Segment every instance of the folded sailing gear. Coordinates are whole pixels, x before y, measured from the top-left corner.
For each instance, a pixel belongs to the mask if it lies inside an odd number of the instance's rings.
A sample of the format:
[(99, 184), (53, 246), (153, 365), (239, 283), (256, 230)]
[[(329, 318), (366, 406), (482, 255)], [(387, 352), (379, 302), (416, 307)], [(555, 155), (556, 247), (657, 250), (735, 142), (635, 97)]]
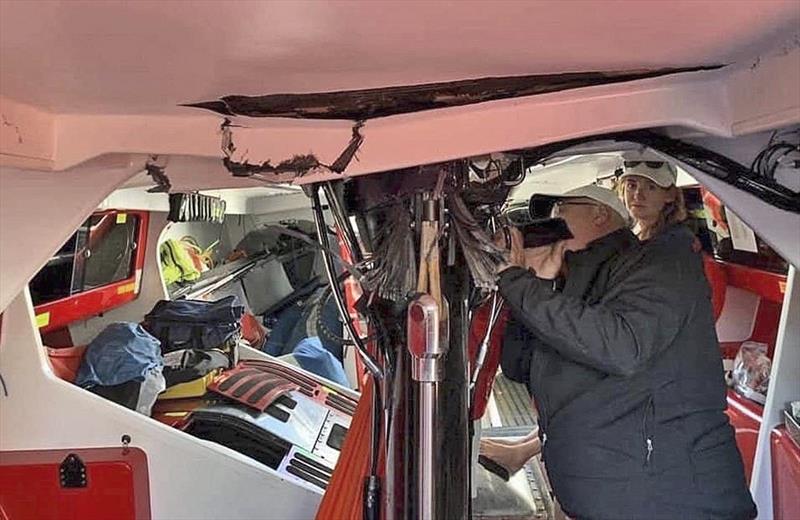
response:
[(206, 394), (208, 385), (222, 372), (222, 368), (210, 372), (203, 376), (184, 383), (176, 384), (158, 396), (158, 401), (173, 400), (177, 399), (184, 400), (188, 398), (193, 398), (200, 397)]
[(192, 259), (195, 267), (202, 273), (214, 268), (215, 267), (214, 256), (214, 250), (220, 242), (218, 241), (214, 242), (206, 248), (202, 248), (194, 237), (188, 235), (180, 238), (180, 243)]
[(301, 340), (295, 348), (292, 353), (295, 359), (302, 368), (312, 373), (316, 374), (345, 387), (349, 387), (350, 385), (343, 367), (342, 363), (323, 347), (322, 343), (318, 337), (312, 337)]
[(76, 384), (112, 401), (149, 416), (157, 395), (166, 388), (162, 372), (163, 362), (161, 356), (159, 341), (136, 323), (114, 323), (105, 328), (87, 347), (75, 380)]

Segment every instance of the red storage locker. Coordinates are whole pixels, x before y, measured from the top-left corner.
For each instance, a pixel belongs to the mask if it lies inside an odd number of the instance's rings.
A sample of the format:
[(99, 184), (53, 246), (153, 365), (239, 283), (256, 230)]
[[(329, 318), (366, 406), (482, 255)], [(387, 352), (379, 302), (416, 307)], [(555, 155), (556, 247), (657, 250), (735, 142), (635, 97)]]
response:
[(147, 520), (151, 519), (148, 475), (146, 454), (138, 448), (89, 448), (87, 449), (19, 451), (0, 451), (0, 509), (8, 520), (98, 520), (112, 518), (116, 520)]

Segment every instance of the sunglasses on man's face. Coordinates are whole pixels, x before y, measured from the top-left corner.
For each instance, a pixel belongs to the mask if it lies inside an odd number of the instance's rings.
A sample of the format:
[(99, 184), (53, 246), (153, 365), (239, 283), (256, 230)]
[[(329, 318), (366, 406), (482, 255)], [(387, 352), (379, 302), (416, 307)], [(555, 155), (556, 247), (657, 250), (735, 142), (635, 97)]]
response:
[(588, 201), (572, 200), (562, 200), (564, 199), (554, 202), (551, 213), (551, 217), (555, 217), (563, 213), (563, 208), (567, 206), (596, 206), (599, 204), (592, 202)]
[(570, 205), (577, 206), (585, 205), (590, 206), (596, 206), (598, 203), (588, 201), (572, 200), (562, 200), (555, 201), (554, 206), (557, 207), (561, 207)]
[(658, 169), (662, 167), (665, 163), (662, 161), (624, 161), (624, 166), (627, 168), (634, 168), (642, 164), (652, 169)]

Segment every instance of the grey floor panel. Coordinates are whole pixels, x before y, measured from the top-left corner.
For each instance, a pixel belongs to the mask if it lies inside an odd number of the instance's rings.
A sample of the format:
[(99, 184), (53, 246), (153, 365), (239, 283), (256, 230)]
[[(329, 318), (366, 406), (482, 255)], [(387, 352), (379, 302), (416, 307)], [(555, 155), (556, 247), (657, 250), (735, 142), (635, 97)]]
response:
[(493, 388), (493, 395), (502, 423), (504, 427), (527, 427), (532, 428), (536, 423), (529, 394), (524, 385), (512, 381), (508, 379), (501, 374), (498, 374)]

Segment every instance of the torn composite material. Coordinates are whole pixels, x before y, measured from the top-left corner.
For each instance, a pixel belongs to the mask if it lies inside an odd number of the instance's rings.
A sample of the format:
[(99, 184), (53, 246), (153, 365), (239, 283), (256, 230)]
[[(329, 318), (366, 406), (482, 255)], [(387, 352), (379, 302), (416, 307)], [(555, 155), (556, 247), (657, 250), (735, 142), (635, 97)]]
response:
[(403, 86), (304, 94), (274, 94), (259, 96), (227, 95), (218, 100), (186, 104), (182, 106), (206, 109), (228, 116), (269, 117), (363, 121), (376, 118), (435, 109), (467, 105), (496, 100), (543, 94), (565, 90), (644, 79), (672, 74), (717, 69), (720, 65), (700, 67), (614, 72), (587, 72), (486, 78)]

